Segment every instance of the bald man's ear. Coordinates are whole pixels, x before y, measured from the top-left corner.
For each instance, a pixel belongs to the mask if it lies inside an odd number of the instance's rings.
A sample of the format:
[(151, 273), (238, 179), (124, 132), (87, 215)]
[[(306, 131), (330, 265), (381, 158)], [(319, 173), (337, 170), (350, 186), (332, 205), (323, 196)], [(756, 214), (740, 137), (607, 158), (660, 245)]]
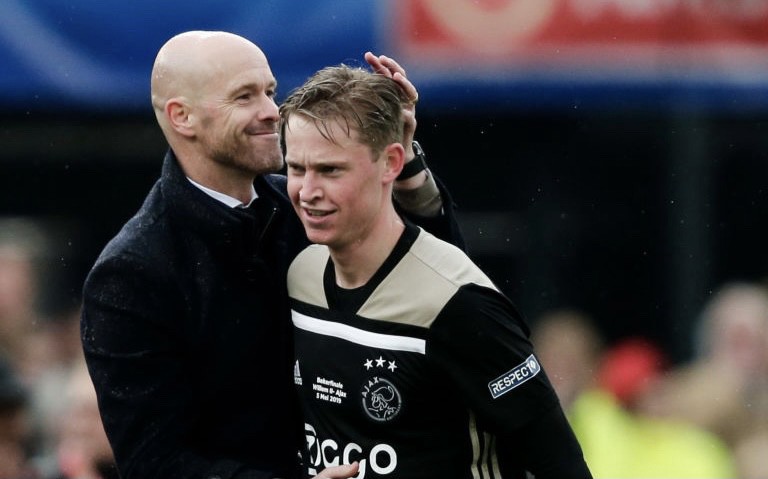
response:
[(173, 98), (166, 102), (164, 113), (172, 129), (183, 136), (191, 137), (195, 135), (193, 127), (193, 117), (189, 106), (183, 99)]

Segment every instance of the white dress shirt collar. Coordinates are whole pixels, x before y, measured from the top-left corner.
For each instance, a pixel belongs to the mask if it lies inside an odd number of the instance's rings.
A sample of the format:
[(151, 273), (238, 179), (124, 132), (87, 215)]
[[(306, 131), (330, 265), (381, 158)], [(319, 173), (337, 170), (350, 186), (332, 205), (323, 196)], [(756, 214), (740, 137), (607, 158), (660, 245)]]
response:
[(251, 186), (251, 200), (246, 204), (235, 198), (206, 187), (196, 182), (189, 178), (187, 178), (192, 184), (216, 200), (232, 208), (245, 208), (251, 205), (258, 196), (252, 184)]

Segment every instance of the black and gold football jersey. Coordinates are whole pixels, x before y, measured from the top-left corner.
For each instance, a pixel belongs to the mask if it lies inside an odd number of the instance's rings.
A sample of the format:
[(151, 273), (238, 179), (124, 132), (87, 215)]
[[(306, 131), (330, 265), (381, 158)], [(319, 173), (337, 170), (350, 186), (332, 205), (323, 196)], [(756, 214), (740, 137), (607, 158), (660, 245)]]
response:
[(359, 478), (494, 478), (525, 477), (514, 452), (515, 441), (504, 440), (528, 421), (558, 405), (557, 398), (528, 341), (528, 328), (515, 307), (462, 251), (409, 224), (387, 260), (367, 284), (355, 290), (341, 290), (336, 284), (333, 265), (327, 247), (313, 244), (301, 253), (290, 267), (288, 280), (296, 342), (294, 381), (303, 405), (307, 448), (303, 459), (308, 477), (329, 466), (360, 461)]

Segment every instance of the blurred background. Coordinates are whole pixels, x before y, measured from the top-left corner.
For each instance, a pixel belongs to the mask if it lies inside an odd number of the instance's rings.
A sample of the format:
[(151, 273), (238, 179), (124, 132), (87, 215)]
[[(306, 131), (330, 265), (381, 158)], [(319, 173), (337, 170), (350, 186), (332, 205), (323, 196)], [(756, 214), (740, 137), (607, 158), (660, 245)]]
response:
[[(84, 381), (76, 327), (83, 278), (103, 246), (140, 205), (159, 172), (165, 145), (149, 103), (149, 76), (156, 51), (172, 35), (190, 29), (230, 30), (262, 46), (279, 83), (278, 101), (320, 67), (343, 62), (359, 66), (366, 50), (396, 57), (420, 91), (417, 134), (432, 168), (454, 195), (470, 254), (528, 316), (542, 359), (565, 405), (574, 405), (572, 420), (597, 477), (768, 477), (768, 298), (768, 25), (768, 0), (327, 0), (312, 2), (266, 0), (198, 1), (1, 0), (0, 5), (0, 350), (7, 367), (0, 367), (0, 417), (0, 445), (0, 477), (22, 477), (21, 472), (2, 473), (3, 460), (32, 477), (108, 477), (109, 455), (92, 431), (61, 424), (73, 408), (93, 400)], [(662, 470), (639, 469), (640, 450), (677, 451), (659, 438), (669, 432), (646, 427), (645, 419), (692, 427), (670, 435), (701, 438), (690, 457), (718, 458), (710, 470), (652, 459)], [(618, 412), (643, 419), (630, 433), (643, 438), (625, 457), (612, 449), (616, 443), (589, 439), (630, 435), (595, 417), (617, 418)], [(577, 409), (578, 397), (595, 398), (595, 389), (615, 402), (593, 401)], [(734, 424), (751, 425), (734, 433)]]

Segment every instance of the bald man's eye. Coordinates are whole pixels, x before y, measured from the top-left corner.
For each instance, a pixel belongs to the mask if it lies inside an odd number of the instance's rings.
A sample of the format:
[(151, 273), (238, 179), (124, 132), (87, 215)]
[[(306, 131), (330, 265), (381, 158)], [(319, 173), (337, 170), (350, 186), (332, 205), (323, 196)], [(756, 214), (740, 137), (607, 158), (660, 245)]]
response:
[(236, 100), (239, 102), (245, 102), (249, 101), (252, 97), (252, 94), (250, 93), (244, 93), (236, 97)]

